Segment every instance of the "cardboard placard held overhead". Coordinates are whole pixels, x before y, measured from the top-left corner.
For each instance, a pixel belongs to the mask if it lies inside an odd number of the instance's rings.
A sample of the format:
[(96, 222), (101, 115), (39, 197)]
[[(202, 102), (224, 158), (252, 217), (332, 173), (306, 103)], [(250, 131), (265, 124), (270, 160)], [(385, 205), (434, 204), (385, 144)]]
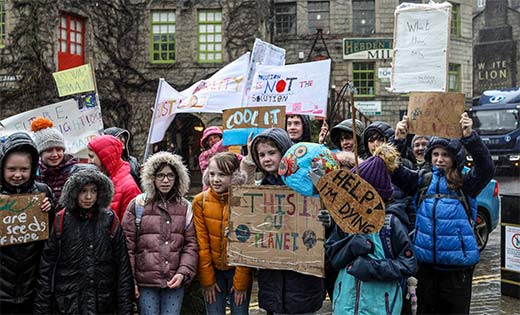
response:
[(45, 196), (44, 192), (35, 194), (0, 195), (0, 246), (4, 246), (38, 241), (48, 239), (49, 233), (48, 214), (41, 211), (41, 204)]
[(367, 182), (359, 176), (347, 170), (341, 169), (329, 173), (325, 175), (319, 180), (317, 188), (323, 203), (328, 210), (337, 225), (345, 232), (351, 234), (369, 234), (374, 233), (380, 230), (384, 223), (385, 211), (385, 205), (382, 199), (374, 188)]
[(426, 135), (450, 138), (459, 138), (462, 134), (462, 130), (459, 122), (460, 116), (465, 111), (465, 96), (461, 93), (420, 92), (412, 92), (409, 99), (407, 114), (410, 133), (420, 135)]
[(317, 218), (321, 203), (319, 198), (303, 196), (284, 186), (232, 186), (230, 197), (229, 233), (227, 250), (228, 264), (235, 266), (239, 265), (267, 269), (290, 270), (304, 274), (324, 277), (324, 228)]
[(234, 145), (243, 145), (247, 144), (247, 139), (250, 133), (253, 132), (253, 137), (264, 129), (276, 127), (284, 128), (285, 120), (285, 106), (263, 106), (259, 107), (242, 107), (224, 110), (223, 113), (223, 145), (227, 146)]

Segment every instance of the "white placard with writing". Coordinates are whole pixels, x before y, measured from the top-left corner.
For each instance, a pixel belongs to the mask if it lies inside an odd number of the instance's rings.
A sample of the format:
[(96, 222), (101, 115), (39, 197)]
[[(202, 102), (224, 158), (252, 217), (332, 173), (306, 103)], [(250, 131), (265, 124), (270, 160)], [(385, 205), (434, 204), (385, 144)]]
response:
[(395, 14), (395, 24), (393, 57), (392, 78), (390, 91), (398, 93), (406, 93), (414, 91), (428, 91), (445, 92), (447, 88), (448, 50), (451, 15), (451, 4), (445, 3), (417, 4), (406, 3), (397, 7)]

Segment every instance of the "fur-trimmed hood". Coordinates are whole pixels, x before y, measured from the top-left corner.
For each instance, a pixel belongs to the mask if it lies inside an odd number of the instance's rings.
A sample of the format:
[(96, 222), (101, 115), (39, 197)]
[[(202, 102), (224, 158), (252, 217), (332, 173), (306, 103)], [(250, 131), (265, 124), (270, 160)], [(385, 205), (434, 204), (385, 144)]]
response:
[(97, 199), (95, 207), (99, 209), (106, 209), (110, 207), (114, 192), (112, 181), (105, 175), (98, 170), (83, 168), (76, 171), (69, 177), (64, 186), (60, 199), (60, 204), (62, 205), (70, 211), (79, 211), (78, 206), (78, 198), (79, 194), (85, 185), (89, 183), (93, 183), (97, 185), (98, 191)]
[(189, 172), (187, 168), (184, 164), (181, 156), (167, 152), (158, 152), (148, 158), (143, 167), (141, 174), (141, 182), (143, 190), (147, 195), (147, 200), (155, 200), (156, 188), (154, 183), (155, 179), (155, 175), (158, 170), (158, 167), (163, 163), (168, 164), (175, 172), (177, 176), (173, 188), (175, 191), (176, 199), (180, 199), (189, 191), (190, 181)]

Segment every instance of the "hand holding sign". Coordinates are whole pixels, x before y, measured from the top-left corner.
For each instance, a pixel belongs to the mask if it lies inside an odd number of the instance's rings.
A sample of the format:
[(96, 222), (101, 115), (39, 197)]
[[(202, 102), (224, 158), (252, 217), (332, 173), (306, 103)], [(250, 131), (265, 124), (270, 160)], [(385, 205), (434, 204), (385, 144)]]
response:
[(369, 234), (374, 233), (380, 230), (384, 223), (385, 211), (385, 205), (382, 199), (373, 187), (359, 176), (343, 169), (331, 172), (321, 178), (318, 183), (317, 188), (320, 193), (321, 200), (329, 211), (336, 224), (345, 232), (351, 234)]

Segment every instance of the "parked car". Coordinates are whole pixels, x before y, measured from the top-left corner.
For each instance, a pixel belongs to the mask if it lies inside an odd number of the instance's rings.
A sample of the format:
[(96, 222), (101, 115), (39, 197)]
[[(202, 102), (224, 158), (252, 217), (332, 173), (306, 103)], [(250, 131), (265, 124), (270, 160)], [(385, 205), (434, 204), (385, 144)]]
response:
[[(475, 233), (480, 252), (484, 249), (488, 241), (490, 233), (497, 227), (498, 223), (500, 210), (499, 189), (499, 183), (494, 179), (492, 179), (476, 198), (477, 206), (477, 216), (475, 224)], [(465, 167), (463, 172), (469, 171), (469, 168)]]

